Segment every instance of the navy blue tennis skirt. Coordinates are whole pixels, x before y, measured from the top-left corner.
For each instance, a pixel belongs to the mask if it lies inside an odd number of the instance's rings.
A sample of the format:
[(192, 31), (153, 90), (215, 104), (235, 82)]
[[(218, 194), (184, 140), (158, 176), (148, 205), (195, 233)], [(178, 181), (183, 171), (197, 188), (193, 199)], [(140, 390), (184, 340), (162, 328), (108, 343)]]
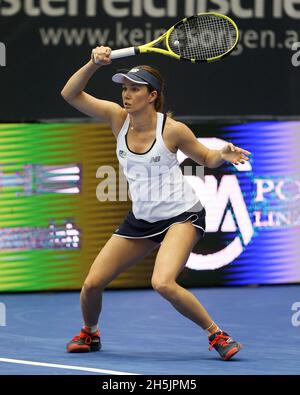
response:
[(160, 243), (162, 242), (167, 232), (171, 225), (178, 223), (182, 223), (190, 220), (195, 227), (201, 232), (201, 236), (204, 236), (205, 230), (205, 210), (203, 207), (202, 210), (195, 212), (185, 212), (178, 215), (169, 219), (162, 220), (151, 223), (147, 221), (140, 219), (136, 219), (131, 209), (129, 211), (123, 222), (113, 233), (114, 234), (121, 237), (138, 239), (143, 238), (147, 238), (155, 242)]

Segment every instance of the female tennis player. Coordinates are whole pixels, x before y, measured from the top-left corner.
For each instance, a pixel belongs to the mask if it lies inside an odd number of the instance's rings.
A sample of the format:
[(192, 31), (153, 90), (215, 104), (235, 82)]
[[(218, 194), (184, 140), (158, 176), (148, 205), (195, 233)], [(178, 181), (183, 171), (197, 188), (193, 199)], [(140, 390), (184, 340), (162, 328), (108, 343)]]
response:
[(132, 200), (132, 207), (124, 221), (115, 231), (102, 249), (92, 265), (82, 288), (80, 298), (84, 324), (79, 335), (74, 337), (67, 345), (67, 351), (72, 353), (98, 351), (101, 347), (98, 323), (102, 305), (102, 293), (108, 284), (120, 274), (136, 263), (152, 251), (158, 248), (152, 279), (152, 287), (173, 305), (176, 310), (206, 331), (209, 337), (209, 349), (215, 348), (224, 360), (228, 360), (240, 350), (241, 345), (235, 341), (215, 323), (197, 298), (189, 291), (177, 284), (176, 279), (183, 269), (194, 246), (205, 232), (205, 211), (193, 189), (185, 179), (179, 166), (176, 153), (178, 149), (199, 164), (212, 168), (218, 167), (226, 161), (236, 164), (248, 162), (250, 153), (229, 143), (221, 150), (211, 150), (202, 145), (187, 126), (162, 113), (164, 100), (163, 91), (163, 79), (158, 71), (149, 66), (138, 66), (125, 73), (116, 73), (111, 80), (122, 85), (122, 94), (123, 106), (107, 101), (98, 99), (88, 94), (84, 90), (89, 80), (98, 69), (111, 63), (111, 48), (102, 46), (93, 49), (91, 60), (71, 77), (61, 92), (64, 100), (83, 113), (93, 117), (99, 117), (108, 122), (117, 141), (117, 157), (128, 181)]

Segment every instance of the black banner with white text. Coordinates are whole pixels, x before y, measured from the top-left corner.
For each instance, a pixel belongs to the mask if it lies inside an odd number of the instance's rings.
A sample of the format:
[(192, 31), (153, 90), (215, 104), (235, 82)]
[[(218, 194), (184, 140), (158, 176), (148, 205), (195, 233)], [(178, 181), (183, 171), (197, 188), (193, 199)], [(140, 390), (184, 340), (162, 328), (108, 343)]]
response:
[(166, 109), (174, 112), (175, 116), (284, 115), (300, 115), (299, 97), (300, 83), (300, 0), (123, 0), (1, 0), (0, 8), (0, 120), (30, 120), (44, 118), (81, 117), (80, 113), (68, 106), (59, 95), (66, 81), (75, 71), (89, 60), (92, 48), (98, 45), (107, 45), (114, 49), (140, 45), (153, 39), (184, 17), (200, 12), (213, 11), (226, 14), (234, 19), (240, 29), (240, 42), (233, 54), (221, 61), (209, 64), (189, 64), (159, 55), (144, 55), (114, 61), (109, 67), (101, 68), (91, 80), (85, 90), (98, 97), (120, 102), (120, 87), (111, 82), (111, 76), (117, 69), (141, 64), (150, 64), (161, 71), (166, 81)]

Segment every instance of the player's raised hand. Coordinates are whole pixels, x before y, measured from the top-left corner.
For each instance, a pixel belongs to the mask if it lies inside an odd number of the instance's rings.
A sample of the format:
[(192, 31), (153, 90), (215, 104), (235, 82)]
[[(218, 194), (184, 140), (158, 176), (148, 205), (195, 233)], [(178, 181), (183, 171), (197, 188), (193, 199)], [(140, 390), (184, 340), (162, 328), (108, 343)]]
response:
[(94, 64), (99, 65), (109, 65), (111, 62), (111, 58), (110, 56), (111, 52), (111, 48), (109, 47), (101, 46), (93, 49), (91, 54), (91, 58)]

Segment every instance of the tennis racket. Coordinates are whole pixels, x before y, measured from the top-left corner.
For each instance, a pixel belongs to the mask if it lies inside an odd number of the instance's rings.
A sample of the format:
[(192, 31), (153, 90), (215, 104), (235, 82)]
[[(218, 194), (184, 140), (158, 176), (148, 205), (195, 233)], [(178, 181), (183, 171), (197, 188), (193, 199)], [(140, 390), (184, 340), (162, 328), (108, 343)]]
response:
[(189, 17), (185, 18), (178, 22), (158, 38), (146, 44), (136, 47), (130, 47), (111, 51), (111, 58), (114, 59), (149, 53), (157, 53), (178, 59), (193, 62), (212, 62), (220, 59), (232, 52), (238, 43), (239, 35), (238, 27), (232, 19), (224, 15), (212, 12), (208, 13), (202, 13)]

